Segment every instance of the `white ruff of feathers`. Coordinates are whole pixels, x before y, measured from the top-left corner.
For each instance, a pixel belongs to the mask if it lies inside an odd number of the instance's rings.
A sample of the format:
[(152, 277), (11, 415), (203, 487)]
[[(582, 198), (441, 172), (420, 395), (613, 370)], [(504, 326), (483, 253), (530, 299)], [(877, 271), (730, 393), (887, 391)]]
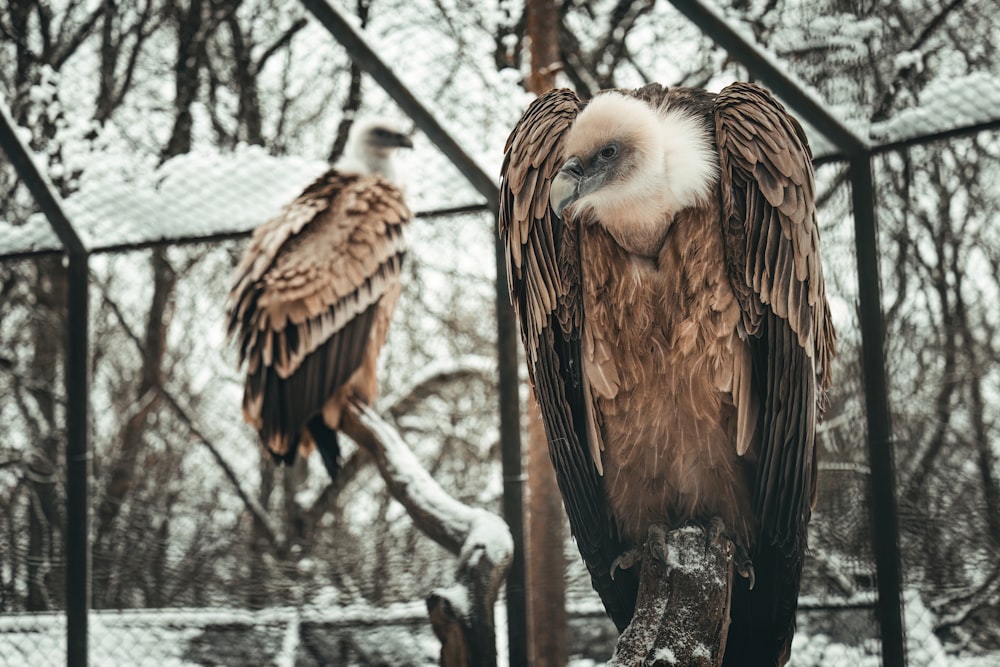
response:
[(370, 134), (375, 127), (383, 127), (398, 132), (397, 124), (390, 120), (376, 117), (354, 120), (342, 155), (334, 165), (339, 171), (369, 175), (379, 175), (395, 183), (395, 171), (392, 158), (395, 148), (372, 145)]
[(613, 139), (634, 148), (634, 167), (627, 178), (601, 188), (581, 199), (580, 206), (592, 209), (601, 223), (626, 249), (639, 254), (655, 254), (675, 214), (683, 209), (704, 204), (711, 195), (718, 178), (718, 159), (712, 147), (712, 140), (702, 120), (686, 109), (677, 106), (658, 110), (635, 98), (615, 93), (606, 93), (596, 97), (579, 116), (568, 141), (595, 147)]

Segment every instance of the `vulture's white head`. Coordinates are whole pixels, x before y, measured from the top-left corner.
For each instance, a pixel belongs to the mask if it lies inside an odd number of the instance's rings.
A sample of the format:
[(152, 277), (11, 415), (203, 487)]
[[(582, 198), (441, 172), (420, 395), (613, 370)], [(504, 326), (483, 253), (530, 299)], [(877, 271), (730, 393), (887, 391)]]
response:
[(644, 256), (657, 256), (675, 214), (682, 209), (702, 203), (711, 195), (718, 176), (718, 161), (708, 127), (693, 111), (678, 105), (658, 110), (639, 99), (614, 92), (597, 95), (580, 114), (567, 135), (565, 146), (566, 160), (550, 188), (550, 204), (559, 217), (571, 204), (574, 212), (601, 225), (629, 252)]
[(343, 155), (337, 162), (338, 169), (365, 174), (378, 174), (392, 181), (395, 175), (392, 163), (393, 152), (400, 148), (413, 148), (411, 136), (391, 120), (376, 117), (355, 120), (351, 127)]

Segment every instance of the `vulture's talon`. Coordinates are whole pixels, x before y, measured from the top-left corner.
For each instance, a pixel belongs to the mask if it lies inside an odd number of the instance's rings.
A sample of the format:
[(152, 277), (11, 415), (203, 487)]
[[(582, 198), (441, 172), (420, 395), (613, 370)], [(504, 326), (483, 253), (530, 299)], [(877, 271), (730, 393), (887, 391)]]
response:
[(610, 571), (611, 580), (615, 579), (616, 570), (621, 569), (629, 569), (642, 559), (642, 548), (633, 548), (624, 552), (613, 560)]
[(649, 526), (646, 545), (652, 556), (658, 560), (662, 564), (667, 565), (667, 557), (668, 549), (666, 541), (667, 530), (665, 526), (654, 523)]
[(749, 589), (753, 590), (755, 583), (755, 573), (753, 564), (745, 548), (734, 542), (734, 563), (737, 570), (741, 576), (749, 580)]
[(715, 515), (704, 528), (705, 534), (705, 554), (707, 555), (712, 545), (717, 544), (719, 539), (727, 536), (725, 524), (721, 517)]
[(751, 591), (754, 587), (755, 581), (755, 574), (752, 561), (746, 548), (739, 543), (734, 535), (728, 532), (724, 521), (719, 516), (715, 516), (704, 526), (706, 543), (705, 541), (706, 556), (712, 544), (717, 544), (720, 539), (724, 538), (730, 541), (734, 546), (733, 561), (736, 569), (741, 576), (749, 580), (749, 587)]
[(616, 571), (620, 569), (629, 569), (642, 560), (647, 551), (654, 558), (664, 565), (667, 565), (667, 559), (668, 549), (666, 539), (668, 527), (654, 523), (649, 526), (647, 540), (644, 545), (632, 548), (619, 555), (612, 563), (610, 571), (611, 580), (614, 580)]

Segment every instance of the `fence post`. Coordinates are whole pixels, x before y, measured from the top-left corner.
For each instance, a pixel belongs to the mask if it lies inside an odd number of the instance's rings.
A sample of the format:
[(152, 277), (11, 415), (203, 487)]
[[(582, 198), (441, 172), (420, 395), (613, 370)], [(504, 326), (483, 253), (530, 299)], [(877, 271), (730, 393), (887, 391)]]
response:
[(68, 297), (66, 341), (67, 442), (66, 454), (67, 472), (66, 508), (67, 512), (66, 551), (67, 667), (85, 667), (88, 662), (88, 617), (90, 598), (89, 500), (88, 488), (90, 465), (88, 414), (89, 368), (89, 266), (87, 254), (70, 253), (68, 267)]
[(89, 465), (88, 393), (89, 389), (89, 341), (88, 332), (89, 276), (88, 251), (63, 211), (61, 200), (53, 185), (32, 159), (29, 150), (16, 134), (14, 121), (5, 104), (0, 103), (0, 144), (37, 204), (46, 217), (68, 254), (68, 278), (65, 377), (66, 403), (66, 456), (67, 468), (65, 561), (66, 565), (67, 662), (69, 667), (85, 667), (88, 658), (89, 564), (88, 495)]
[(901, 589), (902, 585), (893, 455), (884, 350), (884, 332), (881, 306), (874, 189), (871, 156), (864, 154), (852, 158), (850, 164), (856, 251), (858, 269), (859, 321), (862, 336), (862, 360), (868, 433), (872, 538), (875, 558), (878, 596), (877, 614), (881, 633), (883, 666), (888, 667), (903, 667), (905, 663), (905, 642), (902, 618)]

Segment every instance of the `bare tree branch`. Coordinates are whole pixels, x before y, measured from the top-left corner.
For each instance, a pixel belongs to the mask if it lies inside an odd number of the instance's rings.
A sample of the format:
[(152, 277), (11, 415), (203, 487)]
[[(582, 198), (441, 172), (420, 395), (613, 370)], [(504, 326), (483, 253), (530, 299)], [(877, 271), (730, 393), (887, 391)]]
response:
[[(240, 477), (215, 445), (196, 424), (190, 413), (158, 380), (153, 387), (158, 396), (167, 403), (175, 414), (185, 425), (191, 434), (201, 442), (210, 452), (248, 510), (266, 531), (269, 541), (279, 549), (284, 543), (268, 513), (249, 492), (244, 489)], [(136, 333), (132, 331), (118, 305), (108, 294), (106, 285), (95, 279), (93, 283), (101, 289), (103, 300), (128, 338), (133, 342), (140, 351), (144, 348), (142, 342)]]
[(420, 530), (459, 558), (455, 585), (449, 588), (435, 590), (427, 600), (429, 614), (435, 633), (442, 642), (441, 664), (446, 667), (470, 667), (474, 665), (496, 666), (495, 633), (493, 610), (500, 587), (513, 556), (513, 541), (506, 523), (498, 516), (483, 509), (468, 506), (451, 497), (433, 480), (393, 428), (366, 405), (354, 402), (345, 415), (342, 430), (371, 453), (392, 496), (403, 505)]
[(185, 424), (191, 434), (201, 442), (210, 452), (248, 510), (264, 529), (270, 542), (278, 549), (282, 548), (284, 542), (265, 508), (260, 505), (253, 496), (244, 489), (240, 477), (230, 465), (227, 459), (221, 453), (218, 448), (195, 423), (188, 410), (184, 408), (171, 392), (160, 384), (156, 388), (160, 395), (172, 409), (177, 417)]
[[(904, 81), (914, 73), (914, 65), (909, 65), (898, 70), (893, 80), (886, 88), (882, 98), (876, 106), (871, 119), (874, 122), (887, 118)], [(965, 0), (952, 0), (946, 5), (928, 22), (909, 46), (908, 51), (916, 51), (923, 47), (934, 32), (943, 25), (948, 16), (962, 4)], [(872, 69), (877, 72), (877, 67)]]
[(417, 404), (428, 397), (437, 394), (446, 386), (456, 382), (477, 379), (485, 383), (491, 384), (495, 382), (496, 362), (494, 358), (475, 355), (468, 355), (446, 363), (429, 367), (402, 390), (386, 397), (380, 403), (380, 410), (397, 418), (412, 411)]
[(272, 57), (291, 42), (292, 38), (303, 28), (309, 23), (305, 18), (300, 18), (293, 23), (275, 42), (268, 46), (257, 60), (253, 67), (254, 74), (258, 74)]
[(59, 70), (77, 50), (90, 35), (93, 31), (95, 25), (105, 10), (105, 5), (103, 4), (94, 9), (66, 41), (55, 45), (55, 53), (44, 56), (44, 60), (52, 65), (54, 69)]
[[(330, 162), (335, 162), (342, 154), (346, 145), (349, 132), (354, 119), (354, 113), (360, 109), (362, 100), (361, 94), (362, 72), (360, 66), (351, 60), (350, 71), (350, 80), (346, 97), (342, 106), (344, 113), (338, 125), (337, 132), (328, 158)], [(357, 0), (357, 15), (362, 28), (366, 27), (368, 19), (370, 4), (370, 0)]]

